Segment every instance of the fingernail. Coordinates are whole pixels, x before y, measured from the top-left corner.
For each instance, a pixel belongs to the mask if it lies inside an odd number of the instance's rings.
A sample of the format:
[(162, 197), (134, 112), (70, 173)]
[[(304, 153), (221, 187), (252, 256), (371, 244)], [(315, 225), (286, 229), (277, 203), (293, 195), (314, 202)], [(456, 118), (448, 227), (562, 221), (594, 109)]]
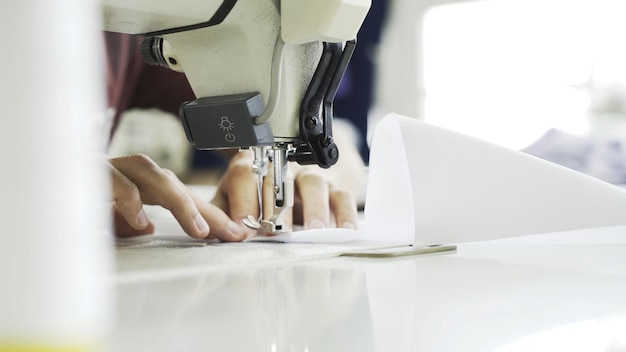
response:
[(227, 225), (228, 230), (240, 237), (245, 236), (247, 236), (247, 232), (248, 228), (233, 221), (229, 221)]
[(322, 229), (327, 227), (325, 222), (322, 220), (318, 218), (314, 218), (310, 220), (309, 220), (307, 224), (307, 229)]
[(138, 225), (142, 227), (146, 227), (147, 226), (149, 222), (145, 213), (143, 209), (141, 209), (138, 214), (137, 217), (137, 221)]
[(355, 223), (348, 221), (342, 223), (341, 228), (350, 229), (356, 229)]
[(209, 231), (209, 226), (208, 224), (203, 217), (199, 214), (198, 213), (195, 220), (198, 230), (202, 233), (204, 233)]

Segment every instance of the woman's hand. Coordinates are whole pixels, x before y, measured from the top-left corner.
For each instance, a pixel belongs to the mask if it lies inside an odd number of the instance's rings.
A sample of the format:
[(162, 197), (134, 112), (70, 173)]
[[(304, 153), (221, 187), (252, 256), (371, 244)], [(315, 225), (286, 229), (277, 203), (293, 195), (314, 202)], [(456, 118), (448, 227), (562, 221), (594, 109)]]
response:
[[(303, 225), (305, 229), (324, 228), (334, 226), (345, 228), (356, 228), (358, 222), (355, 195), (359, 191), (363, 170), (363, 165), (359, 155), (348, 155), (344, 161), (327, 170), (312, 165), (304, 166), (289, 162), (289, 170), (294, 180), (295, 192), (295, 201), (293, 212), (285, 215), (285, 222), (289, 228), (293, 224)], [(216, 194), (212, 202), (230, 216), (235, 222), (240, 223), (249, 216), (258, 217), (259, 211), (259, 205), (257, 189), (257, 177), (251, 170), (253, 156), (250, 151), (241, 151), (232, 157), (226, 172), (221, 180)], [(265, 220), (272, 216), (273, 186), (273, 175), (269, 166), (269, 172), (264, 181), (263, 188), (263, 212)], [(255, 232), (250, 230), (251, 235)]]
[(170, 210), (185, 232), (193, 238), (215, 238), (225, 241), (240, 241), (246, 238), (247, 228), (234, 222), (220, 209), (193, 192), (180, 181), (171, 171), (161, 168), (147, 156), (139, 154), (130, 156), (110, 159), (109, 162), (112, 184), (114, 214), (116, 235), (123, 237), (150, 233), (154, 232), (154, 226), (147, 217), (142, 204), (159, 205)]
[[(242, 241), (256, 232), (244, 226), (241, 221), (251, 215), (258, 218), (259, 206), (257, 187), (257, 177), (251, 170), (253, 156), (250, 151), (240, 151), (232, 156), (228, 167), (220, 182), (214, 198), (210, 204), (187, 187), (170, 171), (161, 168), (147, 156), (141, 154), (110, 159), (109, 164), (112, 183), (116, 234), (121, 237), (152, 233), (155, 229), (143, 209), (143, 204), (158, 205), (170, 210), (185, 232), (194, 238), (215, 238), (225, 241)], [(284, 218), (288, 229), (292, 224), (301, 225), (306, 229), (324, 228), (333, 226), (356, 229), (358, 222), (355, 198), (361, 190), (364, 165), (351, 139), (341, 135), (341, 130), (336, 129), (337, 141), (341, 154), (338, 163), (329, 169), (322, 169), (315, 165), (303, 166), (289, 162), (290, 178), (294, 179), (295, 193), (295, 203), (293, 209)], [(271, 218), (273, 207), (273, 176), (270, 169), (263, 186), (263, 212), (265, 220)]]

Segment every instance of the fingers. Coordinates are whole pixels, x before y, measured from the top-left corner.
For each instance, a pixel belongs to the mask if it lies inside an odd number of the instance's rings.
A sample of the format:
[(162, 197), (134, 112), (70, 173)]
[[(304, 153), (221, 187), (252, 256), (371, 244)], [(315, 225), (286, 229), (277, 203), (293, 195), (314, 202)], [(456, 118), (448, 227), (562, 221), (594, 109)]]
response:
[(251, 171), (252, 158), (248, 156), (249, 152), (240, 152), (230, 164), (225, 174), (222, 179), (224, 181), (220, 184), (219, 191), (228, 200), (225, 209), (233, 220), (240, 222), (250, 215), (257, 217), (259, 213), (259, 205), (257, 187), (257, 175)]
[(325, 178), (315, 173), (303, 170), (297, 174), (295, 181), (296, 191), (302, 202), (302, 208), (303, 224), (306, 229), (312, 229), (325, 228), (330, 225), (329, 187), (329, 185)]
[(139, 229), (133, 228), (114, 205), (113, 214), (114, 214), (113, 219), (114, 221), (115, 233), (117, 237), (123, 237), (121, 238), (143, 235), (152, 234), (154, 231), (154, 225), (150, 222), (144, 229)]
[(110, 161), (113, 166), (122, 173), (135, 185), (139, 192), (140, 198), (145, 204), (155, 204), (160, 205), (171, 211), (186, 233), (195, 238), (205, 238), (209, 233), (209, 226), (200, 213), (187, 191), (172, 177), (146, 156), (142, 155), (135, 155), (127, 157), (117, 158)]
[[(253, 159), (253, 154), (249, 151), (242, 151), (235, 155), (232, 159), (218, 187), (218, 191), (212, 203), (224, 210), (237, 224), (242, 224), (242, 221), (250, 216), (257, 218), (259, 214), (258, 176), (251, 171), (251, 167)], [(263, 219), (269, 219), (273, 213), (274, 190), (272, 169), (270, 165), (269, 171), (263, 179), (262, 191)], [(282, 218), (286, 228), (291, 228), (292, 220), (292, 212), (289, 208)], [(257, 231), (247, 228), (249, 236), (254, 236)]]
[(313, 172), (303, 169), (297, 174), (295, 182), (302, 209), (302, 218), (305, 229), (325, 228), (331, 226), (331, 216), (332, 214), (338, 227), (356, 229), (358, 221), (358, 214), (355, 200), (351, 193), (347, 191), (338, 189), (330, 184), (323, 174), (317, 172)]
[(336, 190), (332, 185), (329, 195), (329, 201), (331, 210), (334, 215), (337, 226), (341, 228), (356, 229), (358, 222), (358, 212), (355, 199), (350, 192), (343, 190)]
[(248, 237), (248, 228), (231, 220), (231, 218), (218, 207), (202, 198), (202, 197), (188, 188), (169, 170), (165, 170), (182, 189), (186, 190), (194, 203), (197, 207), (201, 215), (210, 225), (211, 230), (210, 231), (209, 238), (216, 238), (222, 241), (233, 242), (242, 241)]
[(112, 188), (116, 220), (115, 222), (117, 230), (117, 225), (122, 223), (120, 216), (125, 220), (127, 231), (134, 230), (138, 231), (143, 230), (148, 227), (149, 221), (144, 211), (140, 193), (136, 185), (117, 169), (109, 165), (111, 176)]
[[(198, 207), (202, 215), (211, 225), (211, 229), (210, 236), (226, 242), (238, 242), (244, 240), (249, 236), (249, 229), (242, 224), (234, 222), (229, 216), (216, 206), (208, 202), (201, 199), (196, 199), (199, 205)], [(194, 195), (194, 199), (200, 196)]]
[[(245, 237), (251, 237), (255, 235), (255, 231), (243, 225), (243, 220), (249, 216), (258, 217), (259, 211), (259, 205), (257, 191), (257, 177), (251, 170), (252, 156), (249, 151), (242, 151), (233, 156), (225, 173), (222, 177), (215, 196), (211, 203), (225, 212), (236, 225), (241, 227), (245, 233)], [(228, 225), (234, 229), (234, 224)]]
[[(285, 214), (284, 223), (290, 228), (293, 219), (298, 220), (307, 229), (325, 228), (331, 226), (334, 222), (340, 227), (356, 229), (358, 221), (356, 204), (353, 195), (349, 192), (331, 185), (327, 175), (317, 167), (302, 167), (294, 165), (295, 181), (296, 203), (293, 210)], [(257, 186), (257, 175), (251, 172), (252, 154), (246, 151), (239, 153), (232, 159), (226, 172), (222, 178), (215, 197), (212, 201), (213, 205), (225, 211), (237, 224), (241, 225), (242, 220), (251, 215), (257, 217), (259, 213), (259, 206)], [(273, 175), (270, 167), (270, 171), (263, 181), (263, 219), (268, 219), (272, 216), (274, 195), (273, 184)], [(254, 230), (249, 230), (250, 235), (254, 234)], [(220, 224), (221, 219), (215, 219)], [(215, 232), (213, 222), (210, 222), (213, 228)]]
[(159, 168), (151, 159), (143, 155), (135, 155), (127, 157), (117, 158), (110, 160), (115, 202), (115, 222), (118, 235), (125, 236), (152, 233), (154, 228), (143, 212), (142, 203), (159, 205), (170, 210), (185, 232), (195, 238), (217, 238), (224, 241), (240, 241), (246, 238), (246, 228), (233, 222), (224, 212), (193, 192), (180, 181), (172, 171)]

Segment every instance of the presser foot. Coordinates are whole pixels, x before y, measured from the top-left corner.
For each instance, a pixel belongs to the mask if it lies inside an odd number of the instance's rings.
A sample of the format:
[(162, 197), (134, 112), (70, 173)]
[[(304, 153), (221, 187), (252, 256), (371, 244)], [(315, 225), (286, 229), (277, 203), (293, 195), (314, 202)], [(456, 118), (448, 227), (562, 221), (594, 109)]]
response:
[(277, 234), (285, 232), (282, 225), (278, 225), (273, 222), (269, 220), (258, 220), (249, 214), (248, 218), (244, 219), (243, 222), (246, 226), (257, 231), (258, 233), (263, 234)]
[[(287, 146), (281, 146), (269, 149), (265, 148), (254, 148), (254, 159), (252, 170), (257, 176), (258, 185), (257, 186), (260, 214), (258, 218), (250, 215), (242, 222), (248, 227), (255, 230), (260, 234), (278, 234), (286, 231), (283, 224), (283, 218), (289, 208), (293, 207), (294, 203), (294, 188), (293, 181), (287, 179)], [(274, 194), (273, 209), (273, 213), (269, 220), (263, 220), (263, 199), (262, 194), (263, 180), (267, 173), (268, 161), (272, 161), (273, 171)]]

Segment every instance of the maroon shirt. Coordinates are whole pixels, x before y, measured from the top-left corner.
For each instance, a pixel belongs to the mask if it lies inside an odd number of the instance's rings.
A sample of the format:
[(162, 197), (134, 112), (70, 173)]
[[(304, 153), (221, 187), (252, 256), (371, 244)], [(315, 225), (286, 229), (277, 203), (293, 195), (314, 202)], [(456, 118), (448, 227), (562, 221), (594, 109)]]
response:
[(116, 110), (111, 135), (119, 123), (120, 116), (124, 111), (134, 108), (157, 108), (178, 115), (179, 106), (184, 102), (196, 99), (184, 74), (159, 66), (145, 64), (139, 50), (142, 37), (116, 33), (105, 32), (105, 39), (107, 54), (107, 83), (108, 105)]

